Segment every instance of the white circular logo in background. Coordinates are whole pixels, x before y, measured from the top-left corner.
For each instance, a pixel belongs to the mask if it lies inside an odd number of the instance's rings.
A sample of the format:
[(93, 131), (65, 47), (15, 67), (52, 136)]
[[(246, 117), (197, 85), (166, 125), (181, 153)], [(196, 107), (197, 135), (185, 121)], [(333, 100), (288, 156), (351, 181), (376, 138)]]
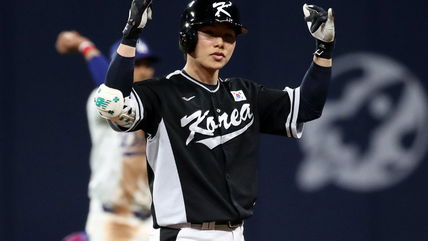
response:
[(354, 53), (335, 59), (330, 93), (321, 118), (313, 122), (305, 124), (305, 130), (300, 145), (303, 151), (303, 161), (297, 172), (297, 182), (301, 189), (307, 191), (319, 190), (330, 183), (345, 189), (364, 192), (380, 190), (392, 186), (411, 174), (424, 157), (428, 142), (428, 132), (426, 128), (428, 121), (426, 95), (418, 79), (404, 66), (387, 57), (368, 53)]

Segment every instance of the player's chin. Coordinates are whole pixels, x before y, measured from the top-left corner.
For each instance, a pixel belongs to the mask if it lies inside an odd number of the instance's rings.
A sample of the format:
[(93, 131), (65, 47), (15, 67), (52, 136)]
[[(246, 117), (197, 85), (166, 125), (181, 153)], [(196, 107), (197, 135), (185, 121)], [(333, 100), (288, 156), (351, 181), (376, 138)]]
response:
[(217, 61), (214, 60), (209, 62), (211, 63), (209, 64), (211, 69), (214, 69), (219, 70), (223, 68), (228, 62), (228, 60), (224, 59), (225, 60)]

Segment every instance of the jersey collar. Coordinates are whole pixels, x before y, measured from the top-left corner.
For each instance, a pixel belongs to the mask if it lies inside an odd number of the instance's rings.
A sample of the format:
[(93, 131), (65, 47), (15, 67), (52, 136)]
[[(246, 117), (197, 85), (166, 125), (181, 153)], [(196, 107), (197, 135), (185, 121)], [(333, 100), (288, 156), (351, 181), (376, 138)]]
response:
[(205, 85), (199, 81), (193, 78), (189, 75), (183, 70), (180, 70), (179, 73), (188, 80), (208, 91), (212, 93), (213, 93), (217, 92), (220, 86), (220, 82), (224, 81), (220, 78), (219, 79), (217, 83), (217, 84), (216, 88), (212, 90)]

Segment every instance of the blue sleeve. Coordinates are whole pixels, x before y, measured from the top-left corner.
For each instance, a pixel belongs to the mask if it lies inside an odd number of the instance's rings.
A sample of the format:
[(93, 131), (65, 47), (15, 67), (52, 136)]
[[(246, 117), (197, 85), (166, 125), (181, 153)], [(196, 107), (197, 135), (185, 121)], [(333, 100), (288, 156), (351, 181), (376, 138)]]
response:
[(316, 119), (320, 117), (327, 97), (331, 76), (331, 67), (322, 67), (314, 63), (312, 63), (304, 77), (302, 83), (300, 87), (300, 103), (298, 119), (299, 123), (310, 121)]
[(109, 66), (106, 77), (105, 81), (105, 85), (111, 88), (117, 89), (121, 91), (124, 97), (129, 96), (131, 92), (133, 83), (133, 76), (135, 57), (125, 57), (118, 55), (120, 54), (115, 54)]
[(100, 86), (104, 82), (108, 67), (108, 62), (105, 56), (104, 55), (100, 55), (94, 57), (87, 61), (87, 64), (93, 80), (96, 86)]

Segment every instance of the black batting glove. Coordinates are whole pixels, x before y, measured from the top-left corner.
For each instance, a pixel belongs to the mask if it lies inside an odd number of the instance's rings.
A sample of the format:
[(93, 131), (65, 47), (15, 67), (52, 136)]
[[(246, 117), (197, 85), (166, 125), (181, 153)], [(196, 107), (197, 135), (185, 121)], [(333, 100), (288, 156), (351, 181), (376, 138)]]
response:
[(122, 44), (129, 45), (127, 46), (135, 47), (140, 34), (145, 26), (148, 20), (152, 18), (152, 10), (151, 8), (152, 0), (133, 0), (129, 11), (129, 15), (127, 23), (122, 33), (123, 33)]
[(330, 7), (327, 12), (322, 8), (315, 5), (310, 5), (304, 4), (303, 6), (304, 18), (307, 23), (308, 28), (313, 37), (316, 39), (316, 50), (314, 53), (314, 55), (322, 58), (331, 59), (334, 48), (335, 40), (335, 31), (334, 22), (333, 11)]

